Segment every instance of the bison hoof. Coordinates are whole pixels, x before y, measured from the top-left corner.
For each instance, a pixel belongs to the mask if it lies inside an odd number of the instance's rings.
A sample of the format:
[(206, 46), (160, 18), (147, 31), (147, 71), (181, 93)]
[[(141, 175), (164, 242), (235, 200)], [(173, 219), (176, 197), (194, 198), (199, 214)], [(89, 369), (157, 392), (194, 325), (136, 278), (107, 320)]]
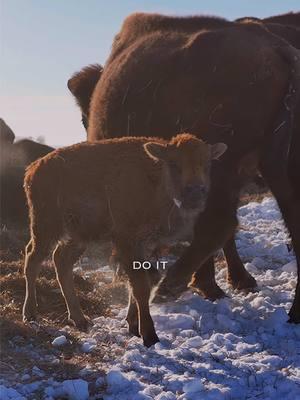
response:
[(189, 286), (193, 292), (211, 301), (213, 301), (226, 297), (225, 293), (217, 284), (213, 285), (206, 285), (208, 286), (201, 285), (191, 284)]
[(152, 335), (148, 337), (143, 337), (143, 342), (144, 346), (148, 348), (155, 344), (159, 342), (159, 338), (158, 337), (155, 332), (155, 334)]
[(257, 283), (254, 277), (253, 277), (247, 272), (243, 278), (238, 280), (237, 279), (233, 280), (232, 278), (228, 280), (234, 289), (241, 290), (247, 290), (253, 289), (257, 287)]

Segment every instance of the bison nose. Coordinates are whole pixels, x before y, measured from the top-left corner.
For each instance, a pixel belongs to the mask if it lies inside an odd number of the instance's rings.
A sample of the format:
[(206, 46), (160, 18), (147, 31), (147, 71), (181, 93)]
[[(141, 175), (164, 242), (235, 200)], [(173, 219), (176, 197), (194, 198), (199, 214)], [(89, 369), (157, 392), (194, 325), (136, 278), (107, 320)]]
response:
[(190, 208), (196, 208), (200, 205), (198, 204), (203, 201), (206, 197), (207, 191), (205, 186), (204, 185), (196, 184), (188, 184), (184, 189), (182, 197), (183, 201), (183, 207)]

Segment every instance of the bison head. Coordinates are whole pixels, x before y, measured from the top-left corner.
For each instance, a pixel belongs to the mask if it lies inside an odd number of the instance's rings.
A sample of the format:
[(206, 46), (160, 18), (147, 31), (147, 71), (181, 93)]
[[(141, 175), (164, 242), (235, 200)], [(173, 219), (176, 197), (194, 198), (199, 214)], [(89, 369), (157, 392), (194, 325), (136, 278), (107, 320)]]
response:
[(163, 162), (167, 189), (176, 206), (185, 212), (199, 212), (204, 209), (210, 185), (210, 172), (211, 160), (217, 159), (226, 151), (227, 147), (224, 143), (219, 143), (212, 145), (207, 144), (194, 136), (189, 134), (179, 134), (167, 144), (152, 142), (145, 143), (144, 147), (149, 156), (156, 160), (160, 160)]
[(94, 64), (95, 65), (90, 65), (84, 68), (80, 71), (76, 73), (69, 79), (67, 84), (68, 88), (75, 98), (77, 103), (80, 108), (82, 116), (82, 122), (86, 130), (88, 129), (88, 121), (90, 105), (90, 101), (94, 90), (101, 76), (103, 69), (102, 65)]

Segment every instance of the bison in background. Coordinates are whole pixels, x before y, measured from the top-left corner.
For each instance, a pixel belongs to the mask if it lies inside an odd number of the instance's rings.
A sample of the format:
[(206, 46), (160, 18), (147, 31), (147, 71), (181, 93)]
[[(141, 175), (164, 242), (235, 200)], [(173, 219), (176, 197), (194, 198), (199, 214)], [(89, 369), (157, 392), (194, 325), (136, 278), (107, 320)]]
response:
[(11, 128), (8, 126), (2, 118), (0, 118), (0, 145), (2, 150), (0, 151), (3, 151), (3, 146), (5, 147), (6, 145), (11, 144), (13, 143), (15, 139), (15, 135)]
[[(295, 34), (295, 39), (299, 38), (299, 27), (293, 25), (299, 13), (274, 18), (270, 21), (248, 21), (232, 22), (212, 17), (171, 17), (154, 14), (133, 14), (125, 20), (120, 32), (115, 38), (110, 56), (94, 89), (89, 106), (88, 141), (125, 134), (130, 135), (152, 134), (166, 138), (183, 131), (188, 131), (211, 143), (223, 141), (228, 145), (228, 150), (223, 160), (215, 165), (212, 171), (212, 186), (207, 208), (200, 216), (196, 225), (194, 241), (166, 278), (159, 291), (161, 298), (171, 293), (176, 296), (182, 292), (193, 274), (192, 284), (209, 297), (219, 297), (223, 293), (215, 283), (212, 254), (221, 246), (234, 261), (229, 263), (229, 280), (238, 288), (254, 285), (237, 255), (233, 237), (237, 225), (236, 210), (240, 191), (245, 182), (245, 172), (258, 167), (270, 187), (278, 202), (291, 235), (300, 270), (299, 170), (299, 136), (295, 133), (299, 126), (299, 52), (288, 44), (284, 33), (278, 35), (279, 30)], [(290, 312), (291, 322), (300, 322), (300, 288), (298, 282), (294, 304)], [(290, 39), (296, 48), (300, 45)]]
[(23, 185), (25, 170), (30, 163), (52, 151), (52, 147), (27, 139), (22, 139), (14, 142), (15, 135), (2, 118), (0, 122), (1, 161), (0, 172), (1, 198), (0, 218), (1, 228), (5, 227), (8, 228), (15, 227), (19, 229), (26, 229), (28, 225), (28, 213)]

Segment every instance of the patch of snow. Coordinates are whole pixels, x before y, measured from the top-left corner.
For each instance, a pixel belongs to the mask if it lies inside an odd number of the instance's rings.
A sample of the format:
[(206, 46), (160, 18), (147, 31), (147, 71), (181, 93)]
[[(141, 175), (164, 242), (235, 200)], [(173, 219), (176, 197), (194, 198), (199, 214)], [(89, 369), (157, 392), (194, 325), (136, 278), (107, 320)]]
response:
[(81, 348), (84, 353), (89, 353), (93, 351), (96, 347), (97, 341), (93, 338), (87, 338), (82, 345)]
[(183, 392), (188, 394), (191, 393), (197, 393), (201, 392), (204, 388), (199, 378), (194, 378), (192, 379), (183, 385)]
[(72, 380), (65, 380), (63, 383), (63, 390), (65, 394), (68, 398), (70, 400), (87, 400), (89, 397), (88, 383), (84, 380), (80, 379), (76, 379)]
[(67, 338), (63, 335), (57, 337), (52, 341), (52, 345), (55, 347), (60, 347), (65, 345), (69, 343), (68, 342)]
[[(294, 253), (288, 251), (289, 238), (274, 198), (267, 198), (261, 203), (252, 202), (240, 208), (238, 212), (241, 228), (237, 234), (237, 246), (247, 269), (257, 280), (258, 288), (252, 292), (233, 290), (226, 280), (225, 269), (216, 269), (216, 280), (229, 297), (213, 302), (187, 291), (180, 299), (164, 304), (151, 304), (151, 312), (160, 342), (148, 349), (143, 346), (140, 338), (129, 336), (125, 322), (126, 310), (115, 307), (108, 318), (101, 316), (93, 320), (94, 325), (89, 332), (80, 336), (82, 351), (87, 353), (103, 343), (109, 343), (110, 351), (101, 358), (101, 375), (93, 382), (103, 400), (143, 400), (147, 399), (166, 400), (238, 400), (271, 399), (300, 400), (300, 325), (287, 324), (287, 311), (291, 308), (297, 277)], [(77, 400), (88, 398), (88, 383), (82, 380), (43, 383), (44, 397), (56, 399), (66, 397)], [(21, 399), (34, 389), (26, 380), (13, 389)], [(79, 374), (87, 379), (90, 372), (94, 372), (98, 365), (88, 361), (86, 367)], [(52, 361), (58, 360), (56, 353)], [(103, 377), (103, 367), (107, 372)], [(13, 398), (6, 395), (5, 400)], [(79, 388), (75, 394), (74, 387)]]
[(26, 400), (26, 398), (22, 396), (19, 392), (12, 388), (8, 388), (3, 385), (0, 385), (0, 399), (3, 400), (12, 400), (10, 399), (17, 400)]

